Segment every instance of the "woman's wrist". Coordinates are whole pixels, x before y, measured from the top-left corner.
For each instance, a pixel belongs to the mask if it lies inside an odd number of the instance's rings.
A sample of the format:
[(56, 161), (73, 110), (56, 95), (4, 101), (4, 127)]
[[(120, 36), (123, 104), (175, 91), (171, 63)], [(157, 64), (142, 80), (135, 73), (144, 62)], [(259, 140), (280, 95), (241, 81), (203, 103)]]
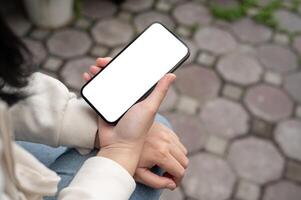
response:
[(101, 148), (97, 155), (98, 156), (105, 157), (110, 159), (116, 162), (126, 169), (129, 173), (132, 177), (133, 176), (136, 170), (140, 157), (141, 152), (143, 147), (143, 143), (139, 143), (141, 144), (130, 145), (126, 144), (115, 144), (104, 147)]

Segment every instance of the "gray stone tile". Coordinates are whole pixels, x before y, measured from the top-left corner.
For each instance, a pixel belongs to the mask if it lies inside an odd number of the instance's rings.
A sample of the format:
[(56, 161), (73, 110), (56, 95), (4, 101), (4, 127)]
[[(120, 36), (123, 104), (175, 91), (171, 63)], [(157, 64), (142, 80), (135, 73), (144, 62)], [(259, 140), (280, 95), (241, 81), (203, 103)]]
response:
[(279, 179), (281, 175), (284, 168), (284, 160), (276, 148), (272, 143), (267, 140), (258, 139), (253, 137), (249, 138), (241, 139), (234, 142), (230, 147), (229, 152), (228, 159), (240, 177), (255, 183), (262, 184)]
[(251, 133), (258, 136), (270, 139), (273, 137), (273, 127), (271, 123), (268, 123), (262, 120), (256, 119), (255, 117), (252, 122)]
[(194, 116), (181, 113), (167, 113), (163, 115), (166, 116), (170, 121), (176, 134), (178, 135), (181, 140), (181, 141), (188, 150), (189, 153), (198, 151), (203, 148), (205, 144), (207, 139), (207, 135), (198, 118)]
[(297, 37), (294, 39), (293, 45), (295, 49), (296, 49), (300, 56), (301, 56), (301, 35)]
[(33, 60), (34, 64), (40, 65), (45, 59), (47, 55), (47, 52), (43, 44), (40, 42), (36, 40), (28, 39), (24, 39), (24, 42), (25, 44), (31, 52), (33, 56)]
[(191, 157), (189, 166), (185, 176), (183, 180), (183, 186), (185, 191), (187, 195), (196, 199), (221, 200), (225, 200), (229, 198), (232, 192), (233, 187), (236, 179), (234, 174), (227, 162), (222, 159), (212, 155), (205, 153), (201, 153)]
[(283, 82), (283, 76), (280, 74), (275, 72), (269, 71), (267, 71), (264, 75), (264, 81), (267, 83), (272, 84), (278, 86), (280, 86)]
[(81, 4), (83, 4), (82, 9), (83, 15), (84, 15), (93, 19), (102, 19), (107, 18), (114, 15), (116, 13), (117, 9), (116, 5), (111, 1), (101, 0), (86, 0)]
[(54, 57), (48, 57), (45, 63), (44, 64), (43, 68), (51, 71), (57, 71), (59, 69), (63, 62), (61, 59)]
[(277, 127), (275, 131), (275, 139), (282, 149), (286, 155), (290, 158), (295, 159), (301, 161), (301, 121), (299, 120), (290, 119), (290, 120), (283, 121), (277, 125)]
[(223, 54), (228, 53), (236, 49), (237, 47), (237, 43), (233, 36), (229, 33), (225, 31), (218, 28), (212, 27), (206, 27), (198, 30), (195, 35), (195, 40), (200, 49), (204, 50), (209, 51), (216, 54)]
[(90, 66), (94, 64), (95, 64), (95, 59), (93, 59), (89, 57), (84, 57), (82, 58), (78, 58), (68, 61), (64, 66), (62, 72), (61, 70), (61, 74), (65, 83), (75, 89), (79, 89), (83, 86), (84, 82), (82, 76), (83, 73), (89, 70)]
[(200, 115), (201, 119), (201, 123), (204, 128), (208, 134), (215, 134), (219, 136), (231, 139), (232, 138), (243, 135), (247, 133), (249, 129), (249, 117), (247, 113), (243, 107), (238, 103), (226, 99), (218, 98), (220, 99), (213, 100), (207, 103), (203, 108)]
[(122, 7), (123, 9), (128, 10), (134, 12), (141, 12), (147, 10), (152, 7), (152, 6), (154, 2), (154, 0), (127, 0), (123, 3)]
[(299, 32), (301, 31), (301, 20), (300, 16), (294, 13), (290, 12), (286, 10), (278, 10), (280, 11), (276, 11), (274, 15), (275, 15), (275, 19), (278, 21), (280, 28), (284, 30), (292, 33)]
[(177, 189), (176, 189), (173, 191), (168, 190), (164, 190), (160, 198), (160, 200), (184, 200), (184, 196), (178, 187)]
[(263, 70), (258, 61), (254, 58), (250, 56), (243, 54), (239, 53), (235, 53), (233, 54), (229, 54), (221, 58), (217, 64), (217, 69), (221, 74), (225, 80), (236, 83), (242, 85), (246, 85), (253, 84), (259, 81), (263, 72)]
[(30, 34), (30, 37), (34, 39), (40, 40), (44, 40), (49, 34), (49, 30), (43, 29), (37, 29), (33, 30)]
[(265, 193), (264, 191), (263, 200), (300, 200), (301, 192), (301, 187), (291, 182), (287, 181), (280, 181), (280, 182), (273, 184), (267, 187)]
[(252, 183), (248, 181), (242, 180), (239, 181), (239, 182), (237, 191), (235, 195), (236, 198), (242, 200), (258, 200), (260, 196), (260, 189), (259, 185)]
[(177, 111), (188, 114), (192, 115), (196, 113), (199, 106), (197, 100), (194, 99), (190, 97), (186, 96), (181, 96), (179, 99), (177, 106)]
[(156, 21), (161, 23), (168, 27), (168, 28), (173, 30), (175, 28), (175, 24), (173, 20), (169, 15), (156, 11), (146, 11), (148, 12), (143, 12), (138, 15), (134, 18), (134, 23), (138, 31), (140, 32), (144, 30), (146, 28), (152, 23)]
[(48, 39), (47, 44), (47, 46), (51, 54), (64, 58), (68, 58), (75, 57), (86, 54), (87, 53), (92, 44), (89, 35), (85, 32), (77, 30), (69, 29), (65, 29), (57, 31)]
[(109, 51), (109, 50), (108, 48), (103, 46), (97, 45), (98, 46), (94, 46), (91, 50), (90, 52), (92, 56), (99, 57), (103, 57), (107, 56), (107, 55)]
[(101, 45), (106, 45), (110, 47), (114, 47), (119, 45), (128, 43), (132, 38), (134, 36), (134, 32), (133, 29), (129, 23), (121, 20), (119, 19), (108, 19), (100, 21), (92, 28), (92, 34), (97, 43)]
[(205, 150), (211, 153), (222, 156), (224, 155), (228, 146), (229, 141), (227, 139), (211, 134), (209, 136), (205, 145)]
[(243, 89), (240, 87), (235, 85), (229, 84), (225, 84), (227, 85), (224, 85), (222, 93), (223, 95), (224, 96), (231, 99), (235, 100), (239, 100), (242, 97), (243, 93)]
[(206, 25), (210, 23), (211, 21), (211, 15), (207, 8), (205, 8), (202, 4), (195, 2), (186, 2), (188, 3), (180, 4), (173, 10), (173, 15), (177, 21), (181, 24), (190, 26), (197, 25)]
[(32, 25), (31, 24), (26, 18), (25, 16), (21, 15), (12, 15), (7, 18), (7, 21), (10, 27), (13, 31), (13, 32), (19, 36), (24, 36), (30, 29)]
[(247, 19), (243, 19), (233, 24), (232, 27), (231, 27), (234, 33), (241, 41), (250, 43), (254, 44), (258, 44), (263, 43), (271, 39), (272, 33), (272, 31), (268, 28), (266, 26), (260, 25), (256, 23), (250, 19), (246, 18)]
[(300, 87), (301, 83), (301, 72), (297, 72), (299, 73), (293, 73), (289, 75), (286, 77), (284, 82), (284, 86), (286, 90), (294, 99), (300, 103), (301, 103), (301, 91)]
[(297, 58), (295, 54), (289, 49), (286, 48), (279, 45), (269, 44), (261, 46), (257, 50), (257, 56), (259, 60), (263, 65), (266, 69), (279, 73), (286, 73), (295, 70), (297, 67)]
[(209, 67), (213, 65), (215, 63), (216, 59), (214, 56), (205, 52), (202, 53), (201, 52), (197, 59), (197, 61), (200, 65), (205, 66), (209, 66)]
[(182, 94), (189, 96), (198, 100), (200, 104), (201, 107), (203, 107), (205, 103), (206, 103), (211, 100), (216, 98), (218, 94), (220, 88), (220, 84), (221, 84), (220, 80), (214, 71), (209, 69), (204, 68), (194, 65), (188, 65), (190, 66), (185, 66), (176, 72), (177, 76), (177, 80), (175, 83), (176, 86)]
[(244, 100), (249, 110), (256, 116), (262, 119), (266, 120), (270, 122), (275, 122), (287, 118), (292, 114), (293, 110), (293, 103), (286, 93), (279, 89), (271, 86), (265, 85), (257, 85), (248, 89)]
[(192, 63), (195, 59), (198, 49), (198, 48), (195, 43), (196, 42), (191, 39), (185, 38), (181, 38), (186, 45), (188, 46), (190, 54), (188, 59), (183, 63), (187, 64)]

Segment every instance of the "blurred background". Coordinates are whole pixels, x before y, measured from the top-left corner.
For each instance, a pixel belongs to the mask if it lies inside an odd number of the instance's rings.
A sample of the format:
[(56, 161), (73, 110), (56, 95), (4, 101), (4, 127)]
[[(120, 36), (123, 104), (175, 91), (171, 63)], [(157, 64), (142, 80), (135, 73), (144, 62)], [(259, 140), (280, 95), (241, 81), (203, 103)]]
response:
[(105, 0), (16, 0), (6, 1), (2, 0), (0, 8), (13, 29), (23, 39), (35, 56), (35, 62), (41, 71), (61, 80), (73, 91), (78, 93), (83, 83), (81, 75), (94, 62), (96, 57), (113, 56), (117, 53), (142, 30), (154, 21), (160, 21), (182, 38), (190, 48), (191, 54), (190, 58), (176, 73), (178, 77), (160, 110), (172, 123), (176, 132), (189, 150), (190, 165), (180, 188), (172, 192), (168, 191), (163, 192), (162, 200), (301, 200), (301, 72), (300, 68), (301, 58), (301, 25), (301, 5), (299, 0), (138, 0), (115, 1)]

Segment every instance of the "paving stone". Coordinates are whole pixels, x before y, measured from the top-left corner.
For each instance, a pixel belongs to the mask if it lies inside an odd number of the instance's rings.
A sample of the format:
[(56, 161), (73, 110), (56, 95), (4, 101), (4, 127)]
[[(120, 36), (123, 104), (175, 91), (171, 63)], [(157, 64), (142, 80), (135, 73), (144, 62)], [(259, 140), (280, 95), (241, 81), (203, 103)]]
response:
[(161, 13), (157, 11), (147, 11), (149, 12), (144, 12), (136, 16), (134, 20), (134, 23), (138, 31), (140, 32), (144, 30), (146, 28), (152, 23), (156, 21), (159, 22), (160, 22), (172, 30), (175, 28), (175, 24), (171, 17), (169, 15)]
[(298, 105), (296, 109), (296, 116), (299, 118), (301, 118), (301, 105)]
[(287, 156), (293, 159), (297, 159), (297, 160), (301, 161), (301, 122), (300, 120), (288, 119), (290, 120), (283, 121), (277, 125), (275, 132), (275, 140), (277, 141), (281, 148)]
[(34, 39), (41, 40), (45, 39), (49, 34), (49, 31), (45, 29), (37, 29), (33, 30), (30, 34), (30, 37)]
[(260, 196), (260, 187), (257, 185), (253, 183), (244, 180), (240, 180), (242, 181), (239, 181), (237, 192), (235, 195), (236, 198), (242, 200), (258, 200)]
[(278, 86), (281, 85), (283, 81), (283, 76), (282, 78), (281, 74), (270, 71), (267, 71), (264, 75), (264, 80), (267, 84), (268, 83)]
[(285, 79), (284, 84), (285, 88), (288, 92), (294, 99), (300, 103), (301, 103), (301, 92), (300, 88), (301, 82), (301, 72), (297, 72), (299, 73), (295, 73), (288, 75)]
[(191, 157), (189, 166), (185, 176), (183, 180), (183, 186), (186, 193), (189, 196), (196, 199), (217, 200), (225, 200), (229, 198), (232, 192), (233, 187), (236, 179), (234, 174), (227, 162), (222, 159), (212, 155), (205, 153), (201, 153)]
[(254, 44), (259, 44), (268, 41), (270, 38), (271, 40), (272, 32), (269, 28), (265, 27), (267, 26), (260, 25), (254, 22), (253, 20), (246, 18), (247, 19), (243, 19), (237, 22), (232, 25), (232, 29), (234, 33), (240, 40), (244, 42), (248, 42)]
[(293, 181), (296, 181), (301, 183), (301, 164), (294, 161), (288, 161), (287, 164), (285, 175), (285, 177)]
[(216, 0), (211, 0), (208, 2), (212, 5), (215, 5), (222, 6), (226, 8), (232, 8), (238, 5), (238, 1), (236, 0), (222, 0), (224, 1)]
[(263, 65), (266, 69), (276, 72), (281, 73), (286, 73), (295, 70), (297, 67), (297, 58), (295, 54), (290, 50), (286, 48), (279, 45), (269, 44), (261, 46), (257, 50), (257, 56), (259, 60)]
[(94, 46), (91, 50), (91, 55), (97, 57), (106, 57), (109, 51), (110, 50), (106, 47), (97, 45), (98, 46)]
[(239, 53), (241, 53), (252, 57), (256, 57), (256, 49), (254, 48), (255, 47), (248, 44), (239, 44), (239, 45), (236, 51), (234, 52)]
[(231, 34), (223, 30), (213, 27), (206, 27), (201, 29), (200, 29), (196, 32), (195, 36), (195, 40), (198, 46), (203, 50), (209, 51), (216, 54), (223, 54), (228, 53), (232, 51), (236, 48), (237, 48), (237, 43), (234, 38)]
[(251, 133), (255, 135), (266, 138), (271, 139), (273, 135), (273, 128), (272, 124), (266, 122), (262, 120), (256, 119), (257, 118), (253, 119), (252, 124)]
[(275, 43), (282, 45), (289, 45), (290, 41), (290, 37), (289, 39), (288, 35), (281, 33), (277, 33), (275, 34), (273, 39)]
[(190, 39), (184, 38), (182, 38), (183, 42), (188, 46), (190, 54), (189, 58), (183, 63), (188, 64), (192, 62), (193, 62), (196, 56), (198, 49), (194, 41)]
[(173, 191), (168, 190), (164, 190), (160, 198), (160, 200), (184, 200), (184, 196), (178, 187), (177, 189), (176, 189)]
[(178, 4), (182, 2), (185, 2), (185, 0), (160, 0), (163, 2), (168, 3), (173, 5)]
[(200, 54), (197, 59), (197, 62), (202, 65), (207, 66), (212, 66), (215, 62), (216, 58), (212, 55), (205, 52), (204, 52)]
[(205, 150), (211, 153), (223, 156), (225, 154), (227, 146), (228, 146), (228, 142), (225, 138), (219, 137), (215, 135), (211, 134), (209, 136), (205, 145)]
[(279, 10), (274, 13), (275, 19), (276, 19), (278, 23), (280, 28), (284, 30), (292, 33), (301, 31), (301, 19), (298, 15), (293, 13), (286, 10)]
[(204, 129), (201, 125), (200, 120), (196, 117), (194, 116), (181, 113), (167, 113), (163, 115), (166, 116), (170, 121), (176, 134), (177, 134), (188, 151), (190, 153), (198, 151), (203, 148), (206, 142), (208, 134), (204, 131)]
[(154, 0), (127, 0), (123, 3), (122, 7), (127, 10), (134, 12), (139, 12), (147, 10), (152, 7)]
[(110, 19), (106, 20), (103, 20), (98, 22), (92, 29), (92, 34), (97, 43), (105, 45), (112, 47), (129, 42), (132, 38), (134, 34), (134, 32), (131, 26), (128, 22), (123, 21), (119, 19)]
[(177, 21), (181, 24), (188, 25), (188, 26), (199, 25), (205, 25), (209, 24), (211, 20), (211, 16), (209, 12), (202, 4), (195, 2), (186, 2), (188, 3), (180, 4), (174, 9), (173, 14), (173, 15)]
[(243, 135), (247, 133), (249, 128), (249, 117), (247, 113), (243, 107), (239, 104), (229, 100), (220, 98), (219, 99), (213, 100), (207, 103), (202, 110), (200, 117), (201, 117), (201, 122), (205, 129), (207, 133), (211, 134), (215, 134), (219, 136), (231, 139), (232, 138)]
[(171, 4), (163, 1), (158, 1), (156, 5), (156, 8), (158, 11), (167, 12), (171, 10), (172, 6)]
[(48, 57), (45, 63), (44, 62), (44, 67), (42, 68), (52, 71), (57, 71), (62, 64), (64, 62), (60, 59), (55, 57)]
[(281, 175), (284, 168), (284, 160), (276, 148), (272, 143), (267, 140), (258, 139), (253, 137), (234, 141), (230, 147), (228, 159), (232, 165), (239, 176), (249, 181), (260, 184), (264, 184), (271, 181), (277, 180)]
[(223, 78), (230, 82), (233, 82), (238, 84), (245, 85), (253, 84), (259, 81), (262, 73), (263, 73), (263, 71), (260, 65), (256, 59), (250, 56), (248, 56), (244, 54), (238, 53), (233, 53), (235, 54), (230, 54), (225, 56), (221, 58), (217, 64), (217, 70), (222, 74)]
[(226, 86), (225, 84), (222, 92), (223, 96), (227, 97), (234, 100), (238, 100), (242, 97), (243, 91), (243, 89), (237, 86), (230, 84), (226, 84)]
[(182, 68), (176, 71), (177, 77), (177, 81), (175, 82), (176, 88), (178, 88), (181, 94), (183, 94), (189, 96), (198, 100), (200, 104), (201, 107), (203, 107), (205, 103), (216, 98), (218, 94), (221, 84), (220, 80), (214, 71), (210, 69), (204, 68), (194, 65), (190, 65)]
[(301, 187), (299, 186), (298, 186), (292, 182), (283, 180), (284, 181), (281, 181), (272, 185), (270, 185), (267, 187), (265, 192), (263, 196), (263, 200), (300, 200), (301, 192)]
[(56, 31), (48, 40), (47, 42), (47, 46), (50, 52), (54, 55), (59, 56), (65, 58), (78, 57), (76, 56), (84, 55), (89, 49), (92, 43), (87, 33), (78, 30), (68, 29), (64, 29), (62, 30)]
[(19, 15), (12, 15), (7, 18), (7, 22), (10, 27), (13, 31), (13, 32), (19, 36), (23, 36), (29, 31), (31, 27), (31, 23), (23, 16)]
[(177, 110), (180, 112), (188, 114), (192, 114), (191, 115), (196, 113), (199, 106), (197, 101), (194, 99), (190, 97), (186, 96), (181, 96), (179, 99), (178, 105), (177, 106)]
[(279, 89), (274, 87), (262, 84), (262, 85), (255, 86), (247, 90), (247, 93), (244, 100), (249, 110), (256, 116), (262, 119), (266, 120), (270, 122), (275, 122), (284, 119), (288, 117), (292, 114), (293, 107), (293, 103), (286, 93)]
[(191, 34), (192, 31), (191, 28), (189, 28), (185, 26), (179, 25), (176, 30), (176, 33), (181, 36), (183, 37), (187, 37), (186, 38), (191, 36), (192, 32)]
[(107, 1), (101, 0), (103, 1), (95, 0), (85, 0), (83, 3), (82, 10), (84, 11), (82, 11), (84, 15), (93, 19), (102, 19), (107, 18), (114, 15), (116, 13), (117, 9), (116, 5), (111, 1)]
[(33, 63), (39, 65), (43, 62), (47, 55), (47, 52), (43, 44), (40, 42), (36, 40), (28, 39), (24, 39), (24, 42), (27, 47), (31, 52), (33, 55)]
[(75, 27), (86, 30), (87, 29), (91, 26), (92, 22), (89, 20), (85, 18), (82, 17), (78, 19), (75, 23)]
[(133, 17), (132, 13), (131, 13), (128, 11), (122, 11), (118, 13), (118, 17), (121, 19), (126, 21), (130, 21)]
[(294, 40), (293, 45), (295, 49), (296, 49), (300, 56), (301, 56), (301, 35), (299, 36), (297, 36)]
[(171, 86), (168, 91), (167, 94), (162, 103), (160, 106), (160, 107), (159, 111), (162, 112), (168, 111), (172, 110), (175, 106), (178, 100), (178, 95), (174, 87), (175, 86)]
[(83, 86), (84, 82), (82, 78), (82, 73), (88, 71), (89, 67), (93, 64), (95, 63), (95, 59), (93, 59), (89, 57), (84, 57), (82, 58), (77, 58), (69, 61), (65, 64), (61, 73), (65, 83), (69, 86), (73, 87), (75, 89), (79, 89)]

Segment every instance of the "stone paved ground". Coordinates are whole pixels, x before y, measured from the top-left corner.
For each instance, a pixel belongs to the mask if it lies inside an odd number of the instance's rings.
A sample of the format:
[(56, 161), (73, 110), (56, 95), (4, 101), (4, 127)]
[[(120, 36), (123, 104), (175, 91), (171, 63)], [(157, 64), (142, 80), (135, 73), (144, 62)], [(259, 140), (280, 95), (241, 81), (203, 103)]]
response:
[(165, 191), (161, 200), (301, 200), (301, 71), (300, 67), (301, 45), (301, 15), (284, 10), (277, 11), (276, 16), (286, 33), (280, 33), (262, 25), (258, 25), (248, 18), (243, 19), (231, 24), (215, 20), (209, 13), (206, 0), (187, 1), (183, 0), (129, 0), (121, 6), (117, 6), (107, 1), (86, 0), (83, 6), (83, 17), (66, 27), (55, 31), (44, 30), (34, 27), (22, 16), (15, 14), (9, 15), (8, 19), (14, 29), (24, 40), (35, 55), (35, 60), (41, 67), (42, 71), (60, 79), (71, 89), (77, 93), (82, 84), (81, 75), (94, 61), (97, 56), (113, 56), (140, 31), (154, 21), (160, 21), (177, 33), (190, 46), (191, 56), (184, 66), (176, 72), (178, 78), (161, 108), (161, 112), (166, 115), (173, 124), (176, 131), (189, 150), (190, 166), (180, 188), (173, 192)]

